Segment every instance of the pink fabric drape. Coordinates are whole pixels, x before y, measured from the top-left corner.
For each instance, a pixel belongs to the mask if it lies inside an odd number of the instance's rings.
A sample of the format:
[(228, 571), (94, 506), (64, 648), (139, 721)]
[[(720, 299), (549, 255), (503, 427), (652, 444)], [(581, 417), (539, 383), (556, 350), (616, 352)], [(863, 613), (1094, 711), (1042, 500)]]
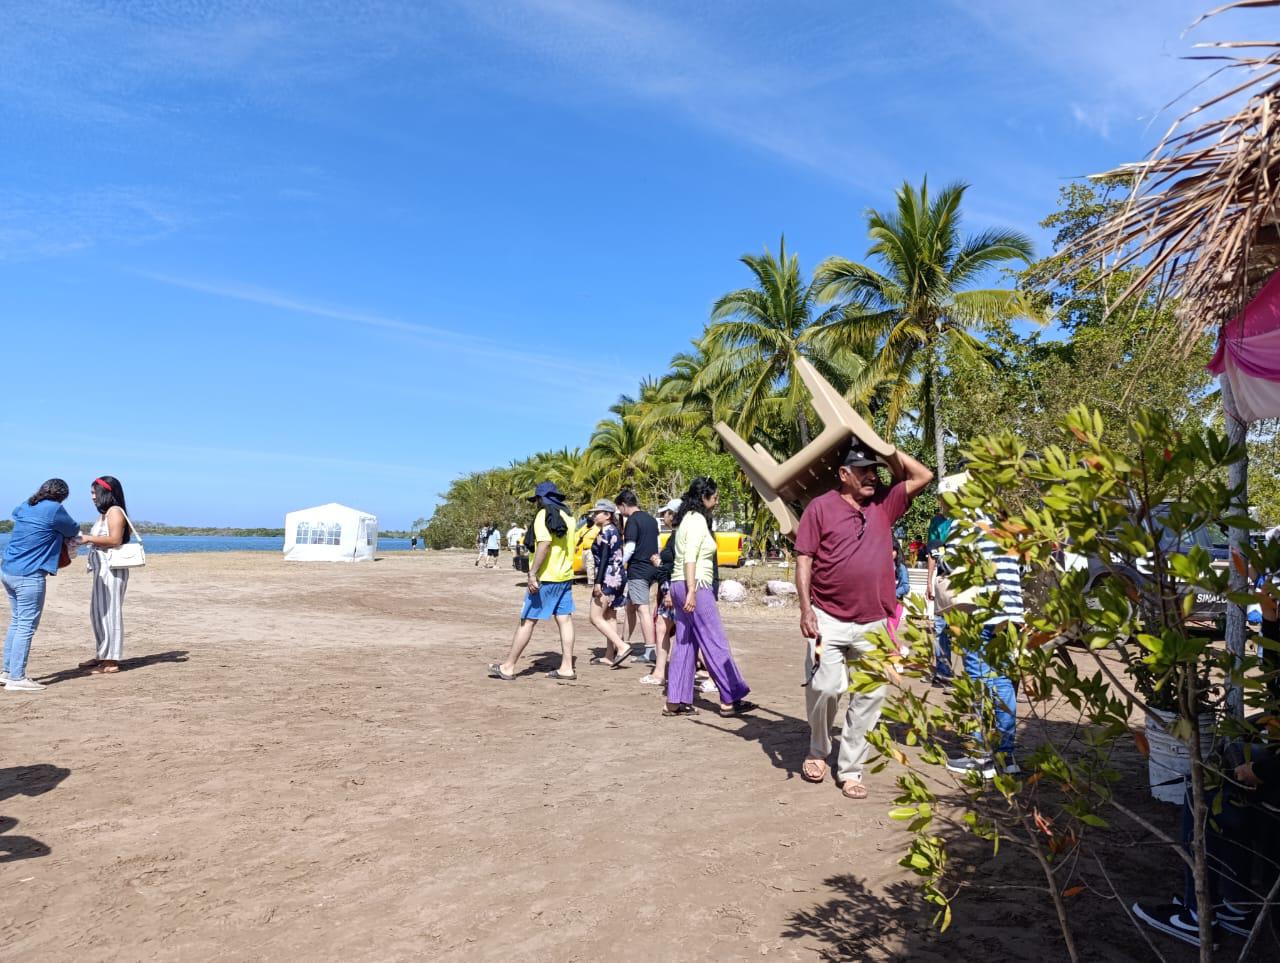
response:
[(1210, 371), (1229, 380), (1240, 418), (1249, 421), (1280, 417), (1280, 273), (1276, 271), (1241, 313), (1222, 326), (1215, 354), (1208, 367)]

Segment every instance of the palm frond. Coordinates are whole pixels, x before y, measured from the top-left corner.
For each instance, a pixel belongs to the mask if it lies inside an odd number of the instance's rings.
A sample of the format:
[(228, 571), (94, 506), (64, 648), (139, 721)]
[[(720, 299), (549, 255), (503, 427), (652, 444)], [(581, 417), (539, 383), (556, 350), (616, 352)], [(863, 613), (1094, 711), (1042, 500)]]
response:
[[(1123, 271), (1132, 271), (1130, 283), (1110, 309), (1114, 311), (1154, 286), (1177, 299), (1184, 328), (1183, 345), (1189, 348), (1201, 332), (1224, 322), (1241, 310), (1255, 286), (1280, 267), (1280, 44), (1269, 42), (1242, 44), (1211, 42), (1197, 46), (1222, 51), (1208, 56), (1224, 62), (1223, 70), (1237, 72), (1241, 81), (1179, 116), (1144, 162), (1122, 166), (1099, 177), (1122, 177), (1134, 184), (1129, 199), (1070, 249), (1063, 272), (1064, 279), (1079, 279), (1084, 266), (1100, 258), (1106, 266), (1090, 283), (1101, 284)], [(1190, 126), (1219, 105), (1247, 93), (1245, 103), (1231, 113)], [(1274, 0), (1239, 0), (1210, 12), (1206, 18), (1230, 9), (1280, 5)], [(1232, 52), (1243, 46), (1260, 50), (1255, 56)]]

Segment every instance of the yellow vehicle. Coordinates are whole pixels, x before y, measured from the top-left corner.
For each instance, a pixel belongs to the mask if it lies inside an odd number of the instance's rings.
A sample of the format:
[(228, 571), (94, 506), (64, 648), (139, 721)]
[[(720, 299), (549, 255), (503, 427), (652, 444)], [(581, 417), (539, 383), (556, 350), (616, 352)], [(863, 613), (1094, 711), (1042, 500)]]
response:
[[(717, 546), (717, 563), (719, 568), (736, 568), (742, 564), (744, 552), (744, 535), (736, 531), (715, 531)], [(574, 556), (574, 574), (580, 576), (585, 575), (585, 555), (589, 553), (599, 530), (589, 520), (589, 516), (585, 514), (579, 517)], [(659, 549), (664, 548), (672, 533), (668, 531), (660, 531), (659, 536)]]

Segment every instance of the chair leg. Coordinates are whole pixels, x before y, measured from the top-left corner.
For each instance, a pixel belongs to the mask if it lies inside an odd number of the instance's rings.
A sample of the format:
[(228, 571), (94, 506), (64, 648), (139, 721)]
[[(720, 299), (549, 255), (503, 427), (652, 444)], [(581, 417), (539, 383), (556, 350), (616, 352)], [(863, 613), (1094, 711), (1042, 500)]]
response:
[(727, 424), (720, 422), (715, 426), (717, 432), (738, 461), (748, 480), (778, 521), (780, 530), (784, 537), (793, 535), (800, 523), (784, 499), (778, 494), (769, 478), (765, 477), (764, 472), (777, 467), (771, 456), (762, 449), (758, 452), (749, 447)]
[(777, 487), (778, 466), (772, 457), (762, 450), (758, 451), (754, 449), (724, 422), (719, 422), (714, 426), (726, 446), (737, 459), (744, 470), (754, 474), (766, 488), (772, 491)]
[(884, 441), (831, 385), (821, 376), (807, 359), (800, 358), (796, 364), (798, 373), (811, 394), (814, 408), (824, 425), (844, 425), (865, 445), (881, 456), (889, 456), (895, 452), (895, 446)]

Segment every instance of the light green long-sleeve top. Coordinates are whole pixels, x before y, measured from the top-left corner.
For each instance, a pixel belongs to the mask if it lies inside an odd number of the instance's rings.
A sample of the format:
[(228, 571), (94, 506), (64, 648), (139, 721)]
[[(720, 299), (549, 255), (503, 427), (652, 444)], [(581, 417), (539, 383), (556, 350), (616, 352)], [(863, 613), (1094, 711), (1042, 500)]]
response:
[(672, 582), (685, 582), (685, 565), (692, 561), (695, 565), (696, 587), (710, 587), (713, 579), (713, 562), (716, 551), (716, 542), (702, 513), (690, 511), (683, 518), (675, 534), (675, 550)]

